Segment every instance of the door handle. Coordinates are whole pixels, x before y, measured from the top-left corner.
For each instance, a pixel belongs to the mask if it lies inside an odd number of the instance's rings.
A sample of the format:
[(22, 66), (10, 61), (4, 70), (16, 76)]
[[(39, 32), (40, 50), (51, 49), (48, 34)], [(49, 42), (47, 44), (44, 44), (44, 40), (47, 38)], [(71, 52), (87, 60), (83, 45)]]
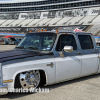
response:
[(81, 54), (81, 52), (74, 52), (77, 54)]
[(51, 66), (51, 68), (52, 68), (54, 64), (53, 63), (52, 61), (51, 63), (46, 65), (47, 66)]

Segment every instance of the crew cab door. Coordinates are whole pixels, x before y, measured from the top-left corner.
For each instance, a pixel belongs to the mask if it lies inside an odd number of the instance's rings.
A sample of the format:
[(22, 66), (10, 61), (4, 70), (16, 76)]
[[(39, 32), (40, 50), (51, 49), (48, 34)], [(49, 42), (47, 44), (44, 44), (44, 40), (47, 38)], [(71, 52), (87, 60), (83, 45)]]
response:
[(97, 50), (96, 50), (94, 41), (92, 37), (92, 35), (88, 34), (82, 34), (84, 35), (81, 34), (76, 35), (78, 36), (80, 44), (81, 49), (81, 53), (82, 57), (81, 55), (82, 59), (82, 68), (80, 76), (84, 76), (89, 75), (95, 73), (96, 73), (96, 72), (98, 69), (98, 57)]
[[(81, 56), (79, 55), (79, 51), (80, 52), (78, 48), (78, 44), (76, 40), (77, 40), (75, 35), (73, 34), (63, 34), (59, 36), (57, 44), (55, 49), (54, 56), (55, 54), (56, 69), (56, 82), (62, 81), (64, 80), (68, 80), (74, 78), (79, 77), (81, 69)], [(73, 52), (64, 52), (63, 50), (64, 57), (61, 57), (59, 53), (63, 51), (61, 50), (65, 47), (63, 46), (73, 46)]]

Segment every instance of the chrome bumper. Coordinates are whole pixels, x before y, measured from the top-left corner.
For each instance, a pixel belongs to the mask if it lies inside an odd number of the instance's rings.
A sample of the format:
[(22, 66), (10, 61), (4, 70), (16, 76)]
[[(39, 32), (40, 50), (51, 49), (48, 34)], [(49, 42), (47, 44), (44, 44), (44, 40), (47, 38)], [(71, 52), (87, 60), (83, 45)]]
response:
[(0, 95), (4, 95), (8, 93), (8, 85), (0, 85)]

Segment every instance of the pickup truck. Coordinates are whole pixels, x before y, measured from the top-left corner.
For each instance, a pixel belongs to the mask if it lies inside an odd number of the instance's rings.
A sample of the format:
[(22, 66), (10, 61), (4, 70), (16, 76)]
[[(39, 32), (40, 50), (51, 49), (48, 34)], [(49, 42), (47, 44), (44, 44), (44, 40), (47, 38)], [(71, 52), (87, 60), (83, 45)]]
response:
[(7, 38), (5, 39), (4, 40), (5, 44), (12, 44), (17, 45), (20, 41), (14, 38)]
[[(28, 89), (32, 88), (36, 88), (42, 84), (43, 85), (49, 85), (53, 84), (78, 78), (94, 74), (96, 74), (100, 73), (100, 60), (99, 51), (97, 48), (96, 43), (94, 37), (91, 33), (79, 32), (72, 32), (60, 31), (56, 32), (50, 31), (46, 31), (48, 32), (32, 32), (27, 34), (15, 48), (15, 49), (7, 51), (0, 52), (0, 89), (17, 88), (28, 88)], [(1, 92), (0, 92), (1, 96), (7, 93)]]

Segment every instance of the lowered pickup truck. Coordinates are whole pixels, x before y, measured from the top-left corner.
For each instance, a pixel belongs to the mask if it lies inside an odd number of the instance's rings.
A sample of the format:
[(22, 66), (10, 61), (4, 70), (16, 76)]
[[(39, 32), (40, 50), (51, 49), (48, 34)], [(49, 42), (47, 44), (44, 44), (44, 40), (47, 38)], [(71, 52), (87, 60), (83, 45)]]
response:
[[(64, 81), (75, 79), (81, 77), (90, 75), (100, 73), (100, 63), (99, 52), (96, 45), (94, 37), (92, 34), (83, 32), (66, 32), (62, 31), (56, 32), (49, 31), (51, 32), (40, 32), (28, 33), (15, 48), (14, 50), (0, 52), (0, 88), (2, 89), (15, 88), (21, 88), (19, 87), (26, 88), (35, 88), (39, 86), (41, 84), (48, 85), (53, 84)], [(6, 94), (4, 93), (0, 93), (1, 94)]]

